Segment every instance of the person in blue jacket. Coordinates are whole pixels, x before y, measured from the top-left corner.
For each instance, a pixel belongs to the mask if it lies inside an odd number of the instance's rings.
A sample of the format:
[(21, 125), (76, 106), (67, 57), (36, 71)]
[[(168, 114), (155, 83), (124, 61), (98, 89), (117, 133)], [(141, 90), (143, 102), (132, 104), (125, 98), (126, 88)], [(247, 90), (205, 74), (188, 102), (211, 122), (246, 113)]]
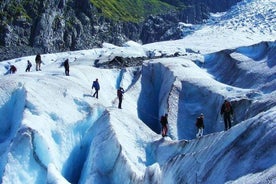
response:
[(95, 93), (94, 91), (93, 97), (99, 98), (98, 97), (98, 91), (100, 90), (100, 86), (97, 78), (94, 82), (93, 80), (92, 89), (96, 88), (95, 89)]

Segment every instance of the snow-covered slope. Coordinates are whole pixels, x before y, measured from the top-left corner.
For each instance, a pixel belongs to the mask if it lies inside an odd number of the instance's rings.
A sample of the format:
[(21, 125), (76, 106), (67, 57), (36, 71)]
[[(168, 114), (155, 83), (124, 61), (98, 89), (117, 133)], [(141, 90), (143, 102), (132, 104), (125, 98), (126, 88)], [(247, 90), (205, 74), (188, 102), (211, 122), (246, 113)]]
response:
[[(27, 60), (34, 62), (35, 55), (0, 62), (0, 156), (0, 169), (1, 183), (102, 183), (192, 183), (276, 183), (276, 132), (276, 91), (276, 44), (275, 15), (276, 5), (275, 0), (246, 0), (234, 7), (228, 12), (214, 15), (205, 25), (193, 25), (195, 31), (181, 40), (142, 45), (129, 41), (123, 48), (106, 43), (103, 48), (81, 51), (42, 55), (42, 71), (38, 71), (24, 72)], [(95, 62), (104, 64), (116, 56), (131, 57), (147, 57), (150, 52), (157, 58), (147, 58), (141, 66), (118, 69), (105, 69), (95, 67)], [(225, 98), (230, 99), (234, 109), (233, 127), (225, 132), (220, 112), (221, 105)], [(169, 137), (161, 138), (159, 118), (164, 113), (168, 113), (169, 127)], [(195, 119), (200, 113), (204, 113), (204, 137), (196, 139)], [(117, 109), (116, 89), (121, 86), (125, 89), (122, 109)], [(99, 99), (92, 97), (91, 84), (98, 77), (100, 85)], [(65, 76), (61, 63), (69, 57), (70, 67), (70, 76)], [(15, 74), (6, 74), (9, 64), (14, 64), (18, 70)], [(170, 57), (178, 52), (180, 56)]]
[[(199, 52), (203, 54), (215, 52), (226, 49), (231, 49), (243, 46), (253, 45), (263, 41), (275, 41), (276, 35), (276, 20), (275, 16), (276, 12), (275, 6), (276, 2), (275, 0), (243, 0), (227, 12), (213, 14), (211, 18), (203, 25), (191, 25), (189, 29), (193, 31), (182, 39), (174, 42), (168, 41), (158, 43), (160, 47), (156, 48), (157, 51), (161, 51), (167, 53), (173, 53), (177, 52), (184, 53), (187, 51)], [(155, 43), (146, 45), (144, 46), (149, 49), (154, 48)]]

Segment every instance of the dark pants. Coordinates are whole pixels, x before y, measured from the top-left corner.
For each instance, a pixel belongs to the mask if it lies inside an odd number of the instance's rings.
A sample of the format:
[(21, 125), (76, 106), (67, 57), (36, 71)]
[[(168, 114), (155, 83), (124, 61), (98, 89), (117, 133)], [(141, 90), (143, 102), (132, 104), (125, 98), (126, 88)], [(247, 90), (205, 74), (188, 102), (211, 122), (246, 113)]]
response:
[(122, 99), (122, 97), (118, 97), (119, 101), (118, 108), (121, 109), (122, 107), (121, 108), (122, 102), (123, 97)]
[(30, 67), (28, 66), (25, 71), (26, 72), (30, 72)]
[(168, 130), (167, 125), (162, 125), (162, 137), (163, 137), (167, 136), (167, 132)]
[(69, 76), (69, 69), (66, 69), (65, 71), (65, 75), (68, 76)]
[(225, 126), (225, 130), (227, 130), (231, 128), (231, 114), (229, 113), (224, 113), (224, 120)]
[(41, 68), (41, 63), (39, 62), (37, 63), (36, 64), (36, 71), (41, 71), (40, 66)]
[(98, 98), (98, 91), (100, 91), (95, 89), (95, 94), (94, 92), (93, 97), (97, 96), (95, 97)]

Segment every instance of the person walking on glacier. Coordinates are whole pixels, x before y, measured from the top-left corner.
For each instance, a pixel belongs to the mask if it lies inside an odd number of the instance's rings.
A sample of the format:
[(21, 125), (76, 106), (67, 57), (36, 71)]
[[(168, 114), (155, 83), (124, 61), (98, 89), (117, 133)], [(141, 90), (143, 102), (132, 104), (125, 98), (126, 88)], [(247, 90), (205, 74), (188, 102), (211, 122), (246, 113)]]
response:
[(197, 123), (195, 123), (198, 130), (198, 133), (196, 135), (197, 138), (199, 138), (203, 136), (204, 124), (204, 116), (202, 112), (198, 118), (197, 116), (196, 122)]
[(70, 68), (69, 63), (69, 59), (66, 59), (63, 64), (65, 71), (65, 75), (68, 76), (69, 76), (69, 66)]
[(168, 121), (167, 117), (168, 119), (168, 114), (166, 113), (165, 115), (161, 116), (160, 122), (162, 127), (161, 132), (162, 130), (162, 137), (163, 137), (167, 136), (168, 128)]
[(117, 96), (119, 100), (118, 108), (121, 109), (122, 108), (121, 105), (122, 107), (122, 102), (123, 98), (124, 90), (122, 87), (119, 87), (117, 91)]
[(28, 60), (27, 62), (27, 66), (25, 70), (25, 72), (30, 72), (30, 70), (32, 66), (31, 62)]
[(14, 65), (10, 65), (9, 73), (12, 74), (14, 74), (17, 70), (17, 69)]
[(41, 55), (39, 54), (37, 54), (35, 58), (36, 67), (36, 71), (41, 71), (41, 67), (40, 69), (42, 61), (41, 59)]
[(98, 91), (100, 90), (100, 86), (97, 78), (94, 82), (93, 80), (92, 89), (96, 88), (95, 89), (95, 93), (94, 91), (93, 97), (95, 97), (95, 95), (97, 99), (98, 97)]
[(227, 100), (225, 100), (221, 107), (221, 115), (223, 115), (224, 122), (225, 126), (225, 131), (231, 128), (231, 117), (233, 114), (233, 109), (231, 103)]

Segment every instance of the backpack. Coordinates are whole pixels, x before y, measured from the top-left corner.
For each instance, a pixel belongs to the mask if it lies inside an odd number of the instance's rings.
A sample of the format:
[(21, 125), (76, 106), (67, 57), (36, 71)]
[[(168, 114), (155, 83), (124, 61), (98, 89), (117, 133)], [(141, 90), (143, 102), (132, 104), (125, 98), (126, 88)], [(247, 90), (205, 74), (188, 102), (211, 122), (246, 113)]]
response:
[(13, 65), (11, 65), (10, 69), (12, 73), (15, 73), (17, 70), (17, 68)]
[(122, 92), (119, 88), (117, 91), (117, 97), (122, 97)]
[(226, 112), (230, 112), (231, 110), (231, 106), (230, 102), (227, 101), (225, 104), (225, 105), (224, 109), (225, 107), (224, 111)]

